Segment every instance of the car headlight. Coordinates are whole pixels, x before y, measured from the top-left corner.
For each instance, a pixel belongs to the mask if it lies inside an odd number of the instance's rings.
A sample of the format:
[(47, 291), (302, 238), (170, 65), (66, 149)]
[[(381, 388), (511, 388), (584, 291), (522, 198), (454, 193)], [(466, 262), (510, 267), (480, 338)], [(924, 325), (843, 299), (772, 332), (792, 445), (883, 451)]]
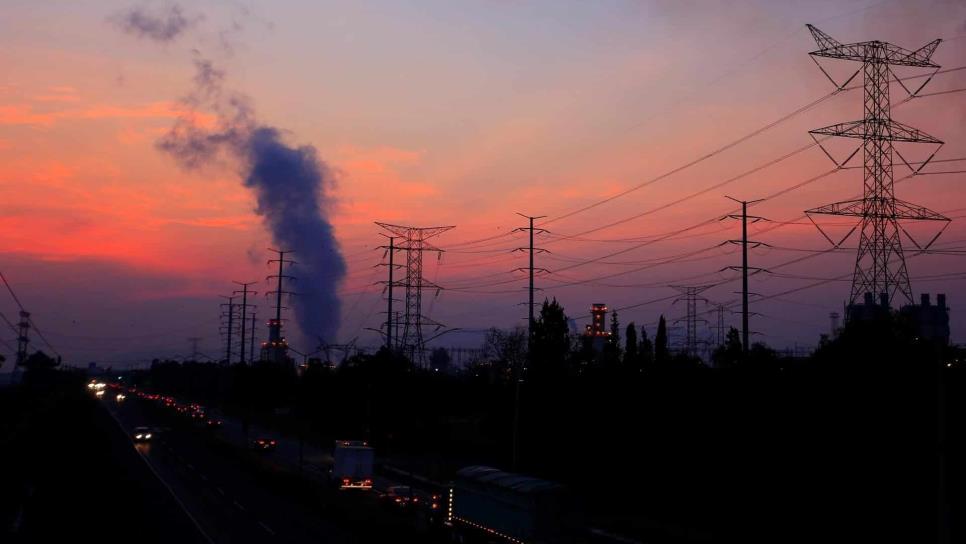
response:
[(142, 435), (140, 434), (138, 434), (136, 435), (135, 436), (136, 439), (141, 439), (142, 437)]
[(144, 436), (145, 439), (150, 439), (152, 436), (153, 435), (149, 433)]

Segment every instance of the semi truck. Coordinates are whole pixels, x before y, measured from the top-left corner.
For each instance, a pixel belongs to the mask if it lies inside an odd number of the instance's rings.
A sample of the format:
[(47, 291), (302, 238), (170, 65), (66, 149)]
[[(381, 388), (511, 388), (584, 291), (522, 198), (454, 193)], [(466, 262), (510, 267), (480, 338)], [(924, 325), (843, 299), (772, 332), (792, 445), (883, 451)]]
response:
[(483, 466), (469, 466), (459, 470), (449, 490), (448, 502), (446, 506), (447, 521), (457, 542), (509, 542), (515, 544), (533, 544), (571, 542), (577, 525), (569, 495), (561, 484)]
[(336, 440), (333, 455), (334, 460), (332, 472), (332, 477), (341, 489), (359, 489), (368, 490), (372, 488), (373, 480), (374, 451), (365, 441), (351, 440)]

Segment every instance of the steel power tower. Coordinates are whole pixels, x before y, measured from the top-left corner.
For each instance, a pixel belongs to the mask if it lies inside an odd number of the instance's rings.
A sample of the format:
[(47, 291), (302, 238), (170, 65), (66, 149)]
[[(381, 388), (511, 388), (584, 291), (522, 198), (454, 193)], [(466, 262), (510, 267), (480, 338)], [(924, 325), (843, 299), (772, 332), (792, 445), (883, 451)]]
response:
[(727, 308), (724, 304), (717, 303), (719, 304), (715, 304), (716, 323), (715, 332), (715, 345), (720, 346), (724, 345), (726, 337), (725, 326), (725, 320), (724, 315)]
[(247, 361), (245, 356), (246, 346), (246, 329), (249, 305), (247, 300), (248, 294), (256, 295), (258, 291), (249, 291), (249, 286), (257, 282), (244, 282), (234, 281), (232, 282), (241, 286), (243, 290), (235, 290), (232, 294), (236, 296), (241, 294), (242, 300), (240, 311), (240, 351), (239, 362), (244, 365)]
[(427, 288), (440, 288), (424, 278), (422, 272), (423, 253), (429, 251), (440, 253), (443, 251), (426, 241), (456, 226), (419, 227), (403, 226), (377, 222), (377, 225), (403, 240), (401, 245), (395, 246), (401, 250), (405, 250), (407, 257), (406, 276), (402, 284), (405, 288), (406, 297), (402, 337), (397, 338), (397, 345), (408, 353), (411, 361), (422, 360), (424, 347), (422, 328), (426, 324), (434, 325), (439, 329), (441, 325), (422, 315), (422, 289)]
[(228, 301), (220, 305), (223, 309), (221, 316), (221, 324), (219, 331), (225, 339), (226, 345), (226, 352), (225, 365), (231, 365), (232, 347), (232, 334), (234, 326), (234, 318), (237, 305), (234, 303), (235, 295), (229, 296), (220, 296)]
[(674, 303), (684, 300), (686, 304), (686, 318), (674, 320), (674, 324), (685, 320), (685, 339), (684, 350), (687, 355), (696, 357), (698, 340), (697, 333), (697, 322), (707, 322), (697, 317), (697, 304), (698, 300), (708, 303), (706, 298), (699, 296), (702, 292), (712, 287), (712, 285), (692, 286), (670, 286), (684, 295), (675, 300)]
[(395, 301), (393, 293), (394, 287), (404, 285), (394, 279), (394, 275), (395, 269), (403, 266), (394, 263), (395, 253), (401, 249), (394, 244), (397, 237), (384, 235), (389, 240), (388, 246), (378, 246), (386, 251), (384, 257), (388, 257), (388, 263), (380, 263), (380, 266), (387, 266), (388, 272), (388, 281), (378, 283), (384, 283), (388, 292), (387, 295), (387, 306), (385, 328), (386, 348), (390, 350), (395, 350), (398, 345), (398, 337), (395, 338), (396, 343), (394, 343), (394, 334), (396, 327), (396, 319), (398, 312), (394, 312), (393, 305)]
[(202, 339), (201, 337), (190, 337), (186, 339), (191, 347), (191, 360), (196, 363), (198, 360), (199, 351), (198, 347), (199, 343)]
[[(850, 307), (863, 300), (865, 292), (877, 297), (885, 294), (890, 305), (897, 293), (909, 303), (914, 301), (903, 251), (900, 233), (905, 233), (912, 243), (921, 249), (928, 248), (941, 234), (945, 226), (923, 247), (899, 224), (900, 220), (945, 221), (948, 227), (949, 218), (920, 206), (897, 199), (894, 193), (893, 154), (897, 155), (915, 176), (933, 157), (944, 142), (919, 130), (900, 123), (891, 119), (890, 85), (893, 80), (899, 83), (912, 99), (930, 81), (932, 75), (912, 93), (892, 71), (892, 66), (901, 66), (940, 69), (930, 59), (941, 40), (935, 40), (914, 51), (876, 40), (843, 45), (812, 25), (807, 26), (819, 48), (809, 54), (830, 81), (841, 91), (861, 70), (863, 75), (864, 101), (864, 117), (860, 120), (841, 123), (810, 131), (812, 138), (841, 169), (859, 149), (839, 164), (820, 142), (832, 136), (862, 140), (863, 162), (863, 195), (861, 199), (833, 203), (805, 211), (826, 238), (837, 247), (856, 230), (861, 230), (849, 302)], [(856, 217), (860, 222), (838, 243), (832, 240), (810, 216), (817, 214)], [(818, 62), (816, 57), (855, 61), (863, 64), (842, 86), (835, 82)], [(893, 142), (924, 143), (937, 145), (928, 159), (915, 168), (894, 148)]]
[(274, 291), (269, 291), (266, 296), (275, 295), (275, 317), (269, 320), (269, 337), (267, 342), (263, 344), (265, 349), (263, 359), (269, 362), (278, 363), (288, 362), (289, 358), (287, 353), (288, 349), (287, 341), (282, 334), (282, 325), (281, 310), (286, 309), (282, 304), (282, 294), (291, 296), (297, 293), (284, 290), (284, 284), (286, 280), (290, 282), (295, 280), (295, 277), (284, 273), (285, 265), (297, 264), (294, 260), (284, 258), (288, 254), (292, 254), (292, 250), (276, 250), (269, 247), (269, 251), (276, 253), (279, 258), (266, 261), (270, 265), (278, 263), (278, 273), (267, 276), (266, 281), (276, 280), (276, 287)]

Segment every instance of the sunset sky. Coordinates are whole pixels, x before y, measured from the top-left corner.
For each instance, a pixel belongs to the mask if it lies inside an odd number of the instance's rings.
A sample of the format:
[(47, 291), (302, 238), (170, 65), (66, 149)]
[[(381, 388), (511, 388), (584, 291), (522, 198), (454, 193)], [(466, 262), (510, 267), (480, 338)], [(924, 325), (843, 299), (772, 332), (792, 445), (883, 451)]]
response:
[[(738, 276), (722, 268), (741, 263), (737, 246), (718, 244), (741, 235), (738, 222), (717, 220), (736, 208), (726, 197), (763, 199), (835, 167), (817, 146), (791, 154), (813, 142), (807, 130), (862, 118), (862, 90), (844, 91), (764, 132), (692, 166), (581, 213), (569, 214), (670, 172), (831, 93), (833, 86), (807, 55), (816, 47), (804, 24), (814, 24), (843, 43), (877, 39), (915, 50), (936, 38), (945, 39), (932, 59), (946, 69), (966, 66), (966, 3), (955, 1), (674, 2), (426, 1), (325, 2), (304, 0), (167, 2), (6, 0), (0, 30), (0, 267), (44, 334), (70, 364), (122, 364), (188, 353), (188, 337), (202, 337), (200, 350), (216, 358), (223, 352), (218, 335), (219, 296), (231, 292), (232, 280), (264, 282), (272, 239), (231, 159), (187, 172), (155, 144), (187, 110), (196, 57), (209, 59), (226, 72), (224, 86), (247, 96), (260, 123), (280, 129), (291, 146), (311, 145), (336, 176), (327, 208), (347, 264), (338, 341), (374, 347), (381, 339), (373, 331), (384, 319), (382, 238), (374, 221), (417, 226), (456, 225), (433, 241), (446, 253), (425, 256), (424, 275), (444, 289), (427, 291), (423, 305), (431, 319), (463, 329), (439, 338), (438, 345), (478, 347), (484, 328), (525, 325), (526, 275), (511, 270), (526, 265), (523, 236), (509, 232), (525, 223), (515, 212), (547, 216), (537, 263), (552, 272), (538, 279), (542, 297), (557, 297), (582, 330), (591, 302), (618, 308), (621, 323), (644, 324), (652, 336), (659, 314), (677, 320), (686, 310), (669, 285), (707, 284)], [(767, 298), (753, 305), (752, 329), (772, 347), (813, 346), (848, 298), (855, 251), (814, 254), (830, 245), (802, 215), (803, 210), (861, 195), (861, 170), (846, 169), (767, 200), (751, 210), (773, 221), (754, 224), (752, 238), (773, 245), (753, 250), (750, 263), (773, 271), (753, 276), (751, 290)], [(892, 117), (947, 142), (926, 172), (966, 171), (966, 92), (921, 97), (895, 107)], [(935, 248), (966, 250), (966, 174), (921, 175), (896, 184), (896, 196), (954, 218)], [(906, 252), (914, 293), (948, 293), (954, 341), (966, 341), (966, 260), (963, 255), (920, 255)], [(122, 23), (131, 11), (164, 18), (177, 10), (185, 22), (174, 34), (139, 35)], [(939, 73), (922, 92), (926, 94), (966, 87), (966, 70)], [(739, 281), (706, 290), (708, 300), (734, 305)], [(823, 60), (830, 75), (844, 81), (858, 65)], [(899, 147), (909, 161), (925, 159), (933, 147)], [(291, 331), (293, 347), (312, 352), (318, 342)], [(847, 157), (856, 141), (828, 142), (831, 154)], [(829, 232), (844, 234), (850, 227), (843, 218), (823, 219)], [(642, 241), (707, 221), (704, 226), (652, 243)], [(910, 233), (928, 241), (937, 226), (910, 226)], [(4, 294), (0, 310), (14, 321), (16, 305)], [(712, 187), (787, 155), (785, 159), (719, 187)], [(270, 303), (258, 295), (259, 317), (267, 316)], [(905, 90), (892, 86), (893, 105), (903, 101)], [(5, 325), (0, 338), (13, 345), (14, 334)], [(896, 180), (909, 172), (897, 159)], [(726, 324), (739, 325), (738, 315), (726, 314)]]

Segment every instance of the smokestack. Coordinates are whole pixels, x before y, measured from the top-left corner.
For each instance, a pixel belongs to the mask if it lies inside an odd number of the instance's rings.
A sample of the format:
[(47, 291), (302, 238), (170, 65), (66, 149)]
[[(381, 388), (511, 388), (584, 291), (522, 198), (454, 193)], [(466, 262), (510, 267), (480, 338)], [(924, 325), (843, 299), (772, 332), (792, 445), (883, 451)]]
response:
[(883, 292), (879, 294), (879, 298), (880, 306), (884, 309), (888, 309), (889, 307), (888, 293)]
[(865, 293), (864, 294), (864, 305), (868, 307), (870, 307), (874, 305), (874, 298), (872, 293), (871, 292), (867, 292)]
[(937, 294), (937, 306), (938, 306), (943, 309), (946, 309), (946, 295), (944, 294)]
[(925, 307), (929, 307), (930, 305), (930, 295), (927, 293), (922, 293), (921, 296), (921, 306)]

